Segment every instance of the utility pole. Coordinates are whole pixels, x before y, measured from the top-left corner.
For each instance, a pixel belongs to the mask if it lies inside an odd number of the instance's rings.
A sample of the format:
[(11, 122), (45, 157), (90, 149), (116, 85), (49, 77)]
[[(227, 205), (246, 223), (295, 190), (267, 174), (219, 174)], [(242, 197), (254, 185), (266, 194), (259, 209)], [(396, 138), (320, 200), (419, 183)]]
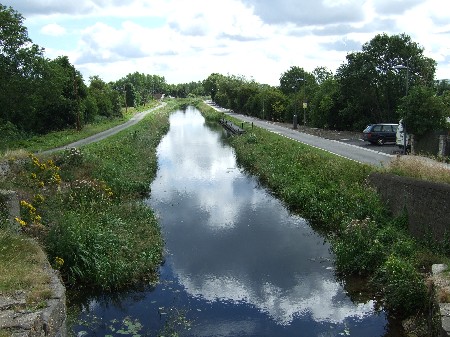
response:
[(74, 93), (76, 104), (76, 130), (79, 131), (81, 130), (80, 114), (79, 99), (77, 84), (76, 77), (76, 73), (74, 69), (73, 85), (74, 89)]
[(127, 115), (127, 100), (126, 87), (126, 83), (124, 86), (124, 97), (125, 103), (126, 113)]

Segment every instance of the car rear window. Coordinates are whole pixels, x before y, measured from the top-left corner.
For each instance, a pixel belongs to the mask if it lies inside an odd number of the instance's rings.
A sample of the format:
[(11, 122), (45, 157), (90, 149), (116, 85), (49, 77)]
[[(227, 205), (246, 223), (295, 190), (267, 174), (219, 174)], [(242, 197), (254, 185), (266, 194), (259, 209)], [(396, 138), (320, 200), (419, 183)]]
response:
[(382, 130), (382, 126), (380, 125), (375, 125), (372, 130), (372, 131), (376, 132), (380, 132)]

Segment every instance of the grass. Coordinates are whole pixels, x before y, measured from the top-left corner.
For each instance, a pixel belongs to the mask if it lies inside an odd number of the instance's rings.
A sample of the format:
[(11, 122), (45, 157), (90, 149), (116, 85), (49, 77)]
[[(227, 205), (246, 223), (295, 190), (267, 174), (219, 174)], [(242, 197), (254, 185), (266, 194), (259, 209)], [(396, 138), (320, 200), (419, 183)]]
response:
[(45, 255), (38, 243), (17, 233), (13, 233), (7, 230), (1, 229), (0, 232), (0, 292), (4, 295), (13, 295), (18, 291), (24, 291), (26, 294), (26, 300), (27, 308), (35, 308), (41, 306), (51, 295), (51, 290), (48, 285), (49, 281), (49, 276), (42, 273), (42, 266), (48, 263)]

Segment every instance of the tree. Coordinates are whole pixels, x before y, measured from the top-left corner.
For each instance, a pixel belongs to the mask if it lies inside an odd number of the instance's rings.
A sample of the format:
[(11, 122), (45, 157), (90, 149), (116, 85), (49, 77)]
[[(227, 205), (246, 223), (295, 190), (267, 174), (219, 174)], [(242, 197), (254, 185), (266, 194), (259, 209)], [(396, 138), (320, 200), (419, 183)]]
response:
[(310, 122), (313, 127), (339, 129), (337, 98), (339, 91), (339, 86), (337, 80), (332, 76), (321, 80), (320, 84), (315, 92), (311, 101)]
[(27, 28), (23, 26), (23, 19), (22, 15), (11, 8), (0, 4), (0, 107), (0, 119), (11, 122), (17, 126), (20, 126), (22, 122), (29, 122), (31, 126), (33, 122), (29, 115), (34, 110), (30, 103), (29, 97), (32, 96), (36, 88), (36, 84), (42, 76), (43, 66), (45, 62), (42, 56), (42, 49), (38, 46), (34, 44), (28, 36)]
[(312, 74), (307, 72), (302, 68), (294, 66), (280, 76), (280, 90), (289, 97), (290, 101), (289, 108), (284, 110), (285, 114), (282, 118), (285, 121), (292, 121), (293, 115), (301, 112), (303, 108), (303, 103), (306, 103), (310, 101), (317, 87), (315, 76)]
[(430, 87), (418, 85), (414, 87), (410, 90), (408, 95), (403, 98), (399, 107), (399, 114), (405, 123), (407, 128), (407, 132), (413, 134), (419, 138), (423, 136), (428, 132), (441, 129), (445, 124), (445, 118), (449, 112), (448, 106), (444, 102), (441, 97), (435, 95), (434, 90)]
[(203, 85), (205, 93), (210, 96), (212, 101), (215, 101), (217, 92), (218, 92), (219, 82), (224, 76), (220, 74), (216, 73), (212, 73), (212, 74), (208, 76), (208, 78), (203, 81)]
[[(90, 76), (89, 94), (94, 100), (96, 107), (97, 113), (102, 116), (110, 118), (117, 115), (117, 111), (114, 110), (113, 97), (113, 91), (110, 85), (105, 82), (98, 76)], [(95, 115), (90, 114), (88, 120), (92, 121)]]
[[(340, 90), (339, 100), (342, 105), (338, 113), (341, 121), (341, 128), (361, 130), (367, 123), (381, 122), (398, 122), (399, 117), (396, 111), (401, 98), (405, 95), (405, 82), (411, 87), (418, 85), (433, 86), (433, 82), (436, 65), (435, 61), (423, 55), (423, 48), (411, 41), (410, 37), (404, 34), (389, 36), (385, 34), (378, 34), (371, 41), (363, 45), (362, 51), (348, 54), (347, 63), (338, 68), (336, 76), (339, 82)], [(409, 69), (407, 78), (396, 69), (400, 64)]]

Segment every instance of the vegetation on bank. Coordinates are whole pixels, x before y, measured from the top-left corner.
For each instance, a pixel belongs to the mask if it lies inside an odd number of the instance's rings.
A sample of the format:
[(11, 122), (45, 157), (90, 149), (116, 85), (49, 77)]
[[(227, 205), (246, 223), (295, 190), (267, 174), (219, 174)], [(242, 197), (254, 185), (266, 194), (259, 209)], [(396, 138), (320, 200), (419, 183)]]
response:
[(19, 290), (25, 292), (26, 306), (28, 307), (20, 309), (32, 309), (41, 307), (51, 295), (51, 291), (49, 287), (49, 277), (42, 272), (42, 266), (47, 264), (46, 257), (41, 248), (37, 243), (22, 235), (4, 230), (0, 230), (0, 294), (7, 295), (15, 294)]
[[(259, 128), (253, 128), (241, 136), (232, 138), (230, 142), (235, 149), (238, 163), (255, 175), (281, 200), (293, 211), (310, 220), (313, 227), (329, 239), (336, 257), (337, 272), (343, 277), (357, 275), (368, 277), (378, 293), (382, 295), (385, 307), (398, 315), (406, 317), (425, 312), (428, 308), (428, 296), (424, 276), (432, 264), (438, 261), (441, 257), (425, 248), (413, 239), (407, 232), (406, 217), (391, 218), (375, 190), (368, 185), (366, 178), (375, 168), (350, 161), (288, 139)], [(217, 118), (222, 114), (201, 103), (198, 107), (212, 119)]]
[[(1, 187), (19, 191), (21, 202), (21, 216), (16, 220), (24, 232), (39, 239), (42, 243), (54, 268), (59, 269), (67, 285), (77, 287), (83, 286), (107, 290), (117, 289), (136, 282), (153, 278), (162, 259), (163, 241), (155, 215), (141, 200), (149, 191), (149, 186), (157, 170), (156, 146), (168, 128), (168, 115), (177, 107), (170, 102), (167, 107), (150, 114), (139, 123), (111, 137), (106, 141), (95, 143), (79, 149), (72, 149), (43, 158), (32, 155), (28, 159), (19, 161), (10, 161), (13, 173), (1, 183)], [(7, 233), (4, 224), (1, 232)]]

